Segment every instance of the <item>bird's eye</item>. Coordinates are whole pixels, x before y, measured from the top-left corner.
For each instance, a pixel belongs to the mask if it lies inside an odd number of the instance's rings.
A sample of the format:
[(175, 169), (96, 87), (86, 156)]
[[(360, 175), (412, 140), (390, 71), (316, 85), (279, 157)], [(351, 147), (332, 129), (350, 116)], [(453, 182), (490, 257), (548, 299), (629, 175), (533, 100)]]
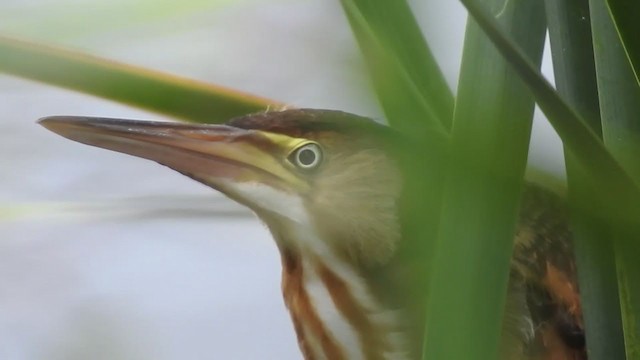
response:
[(290, 157), (290, 161), (299, 168), (306, 170), (310, 170), (315, 168), (319, 166), (322, 161), (322, 149), (318, 144), (314, 143), (308, 143), (293, 151)]

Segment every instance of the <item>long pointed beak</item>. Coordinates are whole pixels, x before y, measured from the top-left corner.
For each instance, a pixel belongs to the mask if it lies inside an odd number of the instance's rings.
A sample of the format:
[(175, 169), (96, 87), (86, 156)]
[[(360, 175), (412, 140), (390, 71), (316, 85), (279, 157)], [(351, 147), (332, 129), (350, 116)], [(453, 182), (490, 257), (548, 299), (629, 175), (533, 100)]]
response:
[(305, 182), (288, 169), (284, 161), (287, 149), (280, 144), (274, 142), (262, 132), (255, 130), (247, 130), (225, 125), (200, 125), (166, 122), (154, 122), (104, 118), (61, 116), (54, 116), (40, 119), (39, 123), (48, 129), (64, 137), (82, 143), (136, 156), (155, 161), (195, 178), (200, 181), (214, 186), (222, 179), (240, 182), (253, 181), (262, 183), (288, 191), (302, 191), (307, 186)]

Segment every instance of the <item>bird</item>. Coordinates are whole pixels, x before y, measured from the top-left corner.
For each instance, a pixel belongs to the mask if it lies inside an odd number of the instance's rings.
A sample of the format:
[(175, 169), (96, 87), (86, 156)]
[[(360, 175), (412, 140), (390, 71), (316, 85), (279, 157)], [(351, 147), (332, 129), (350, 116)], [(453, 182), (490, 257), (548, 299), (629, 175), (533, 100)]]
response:
[[(288, 309), (301, 353), (305, 359), (396, 360), (421, 358), (424, 318), (419, 308), (423, 301), (412, 288), (412, 266), (420, 266), (420, 259), (403, 257), (410, 245), (403, 227), (403, 206), (408, 182), (405, 168), (421, 162), (416, 141), (390, 127), (366, 117), (335, 110), (313, 109), (282, 109), (239, 116), (221, 125), (179, 123), (73, 116), (53, 116), (40, 119), (40, 125), (71, 140), (155, 161), (214, 189), (252, 210), (271, 232), (281, 257), (283, 300)], [(523, 190), (511, 264), (501, 343), (502, 356), (507, 359), (587, 360), (584, 328), (572, 241), (565, 202), (562, 197), (538, 185), (526, 183)]]

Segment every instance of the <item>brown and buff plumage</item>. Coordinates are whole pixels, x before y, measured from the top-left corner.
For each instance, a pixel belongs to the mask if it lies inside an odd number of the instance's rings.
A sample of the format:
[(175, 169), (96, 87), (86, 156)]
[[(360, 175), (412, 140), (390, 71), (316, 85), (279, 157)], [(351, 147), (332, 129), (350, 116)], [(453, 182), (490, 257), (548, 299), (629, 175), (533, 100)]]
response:
[[(147, 158), (159, 162), (218, 190), (255, 211), (271, 230), (282, 257), (282, 287), (285, 303), (290, 312), (301, 350), (306, 359), (388, 360), (417, 359), (420, 355), (424, 314), (417, 304), (423, 304), (424, 291), (416, 291), (415, 265), (425, 266), (419, 250), (408, 243), (404, 201), (430, 201), (410, 193), (404, 168), (425, 163), (410, 140), (369, 119), (337, 111), (302, 109), (249, 115), (231, 120), (226, 127), (135, 122), (109, 119), (54, 118), (42, 124), (74, 140)], [(536, 186), (527, 185), (524, 190), (520, 218), (514, 238), (514, 249), (503, 328), (503, 356), (507, 359), (542, 360), (586, 360), (584, 329), (576, 270), (566, 210), (560, 198)], [(302, 144), (314, 143), (322, 152), (322, 163), (312, 169), (296, 168), (289, 158)], [(256, 156), (265, 163), (253, 161)]]
[[(348, 118), (342, 113), (291, 110), (280, 113), (268, 122), (262, 122), (257, 117), (242, 118), (231, 123), (247, 127), (256, 126), (263, 129), (312, 139), (324, 145), (328, 157), (324, 168), (314, 176), (314, 190), (307, 199), (307, 206), (322, 236), (347, 261), (357, 265), (361, 275), (371, 286), (371, 291), (390, 306), (401, 306), (405, 302), (402, 285), (395, 283), (391, 274), (404, 273), (393, 259), (396, 249), (402, 240), (397, 205), (402, 185), (396, 160), (388, 149), (399, 143), (395, 132), (391, 143), (382, 127), (361, 118)], [(586, 360), (584, 332), (573, 252), (566, 211), (561, 198), (540, 187), (527, 185), (523, 194), (521, 213), (516, 235), (504, 328), (503, 355), (510, 358), (562, 360)], [(326, 276), (326, 284), (342, 295), (334, 297), (335, 303), (360, 331), (366, 331), (366, 343), (375, 344), (375, 331), (367, 322), (365, 316), (352, 315), (359, 311), (356, 301), (349, 300), (349, 288), (335, 276)], [(285, 286), (285, 295), (295, 322), (296, 314), (302, 314), (296, 305), (291, 305), (294, 291)], [(291, 282), (292, 277), (285, 269), (284, 284)], [(376, 359), (375, 355), (368, 351), (367, 359)], [(282, 260), (286, 269), (291, 260)], [(409, 150), (408, 142), (401, 146)], [(273, 114), (264, 114), (265, 119)], [(290, 254), (282, 259), (295, 256)]]

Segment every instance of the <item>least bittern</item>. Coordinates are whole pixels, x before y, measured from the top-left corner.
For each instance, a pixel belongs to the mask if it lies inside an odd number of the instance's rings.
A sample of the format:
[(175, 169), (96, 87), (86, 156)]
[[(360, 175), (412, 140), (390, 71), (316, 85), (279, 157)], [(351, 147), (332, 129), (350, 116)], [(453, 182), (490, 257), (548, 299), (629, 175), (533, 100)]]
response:
[[(423, 317), (409, 311), (412, 295), (398, 275), (411, 273), (400, 268), (406, 263), (394, 260), (404, 241), (399, 206), (405, 180), (400, 164), (412, 155), (411, 141), (389, 128), (363, 117), (336, 111), (303, 109), (261, 113), (237, 118), (223, 125), (206, 125), (60, 116), (41, 119), (42, 126), (72, 140), (156, 161), (217, 190), (254, 211), (270, 230), (281, 254), (283, 270), (282, 286), (285, 303), (290, 312), (300, 348), (306, 359), (419, 359)], [(515, 238), (508, 297), (503, 324), (503, 344), (505, 357), (527, 359), (586, 359), (584, 332), (567, 216), (559, 198), (537, 187), (527, 186), (523, 195), (521, 215)]]

